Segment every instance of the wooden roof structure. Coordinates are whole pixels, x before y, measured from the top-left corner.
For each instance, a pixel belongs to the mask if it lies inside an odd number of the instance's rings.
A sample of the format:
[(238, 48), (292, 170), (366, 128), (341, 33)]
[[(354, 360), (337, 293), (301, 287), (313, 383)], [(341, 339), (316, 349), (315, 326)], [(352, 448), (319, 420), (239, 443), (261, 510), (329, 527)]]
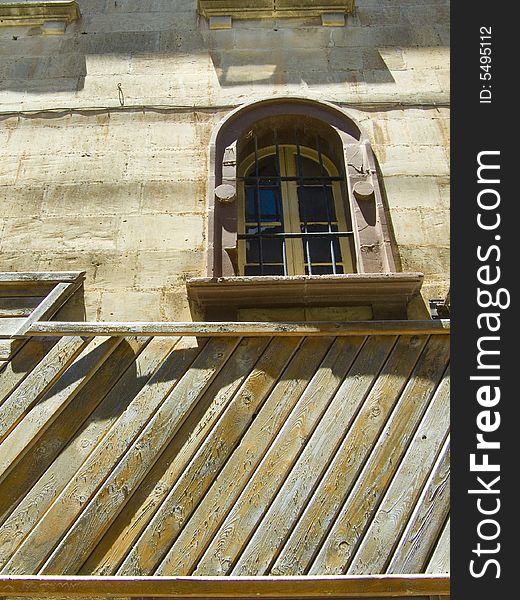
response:
[(30, 595), (214, 597), (437, 597), (449, 595), (449, 408), (449, 326), (443, 322), (285, 323), (66, 323), (32, 320), (18, 337), (18, 345), (0, 367), (0, 595)]

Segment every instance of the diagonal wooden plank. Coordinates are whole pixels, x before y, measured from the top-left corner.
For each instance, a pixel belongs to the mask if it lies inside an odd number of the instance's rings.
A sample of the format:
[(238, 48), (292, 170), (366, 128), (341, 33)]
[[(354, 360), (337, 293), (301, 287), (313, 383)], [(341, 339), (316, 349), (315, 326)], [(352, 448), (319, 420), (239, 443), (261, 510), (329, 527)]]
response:
[(226, 516), (247, 483), (251, 474), (260, 462), (301, 395), (332, 344), (334, 338), (310, 339), (304, 341), (285, 370), (281, 373), (279, 380), (237, 448), (230, 458), (169, 551), (156, 570), (156, 575), (166, 575), (174, 573), (178, 575), (189, 574), (194, 568)]
[(51, 318), (58, 310), (74, 293), (82, 284), (82, 279), (74, 283), (58, 283), (55, 287), (20, 325), (14, 335), (23, 337), (35, 322)]
[(158, 408), (199, 353), (199, 349), (193, 339), (181, 338), (144, 387), (120, 415), (107, 433), (68, 483), (41, 520), (37, 524), (5, 566), (2, 572), (9, 573), (18, 573), (35, 572), (44, 561), (85, 506), (88, 500), (94, 495), (121, 457), (148, 422)]
[(124, 404), (126, 396), (132, 399), (139, 384), (134, 370), (141, 351), (150, 342), (150, 338), (127, 338), (118, 347), (90, 382), (66, 409), (58, 420), (49, 428), (34, 452), (20, 462), (16, 470), (5, 480), (0, 498), (0, 521), (5, 521), (0, 529), (0, 566), (4, 565), (35, 524), (56, 498), (103, 433), (107, 430)]
[(308, 500), (337, 450), (371, 387), (376, 379), (396, 340), (391, 337), (370, 336), (354, 361), (331, 403), (298, 460), (295, 464), (266, 514), (232, 570), (232, 574), (238, 576), (265, 574), (276, 557), (280, 548), (304, 509)]
[(401, 336), (380, 373), (335, 455), (309, 501), (301, 517), (294, 527), (271, 569), (272, 575), (300, 575), (305, 573), (334, 519), (357, 478), (390, 413), (398, 400), (427, 341), (427, 337)]
[(27, 414), (4, 440), (0, 446), (0, 483), (24, 455), (28, 453), (48, 428), (80, 391), (121, 342), (119, 338), (94, 338), (43, 397)]
[(130, 552), (117, 574), (140, 573), (152, 572), (189, 518), (244, 434), (275, 384), (283, 369), (298, 348), (301, 340), (280, 338), (272, 341), (244, 382), (221, 417), (204, 442), (195, 456), (174, 485), (155, 516)]
[[(206, 575), (224, 575), (228, 574), (255, 527), (265, 512), (271, 501), (328, 407), (364, 341), (364, 338), (337, 338), (280, 431), (272, 443), (263, 459), (229, 513), (199, 562), (193, 574), (197, 576)], [(389, 343), (393, 343), (393, 338), (389, 338)]]
[(19, 387), (15, 389), (13, 393), (6, 398), (0, 409), (0, 442), (30, 408), (34, 404), (39, 401), (42, 397), (57, 380), (78, 355), (88, 344), (90, 340), (77, 337), (63, 338), (54, 346), (37, 366), (25, 379)]
[(431, 338), (399, 402), (394, 410), (364, 468), (319, 551), (309, 570), (309, 574), (341, 574), (348, 565), (362, 537), (368, 522), (376, 509), (390, 482), (414, 432), (447, 366), (449, 350), (448, 338), (438, 336)]
[(23, 346), (16, 355), (9, 362), (6, 369), (0, 375), (0, 407), (7, 397), (14, 392), (14, 391), (59, 340), (55, 338), (30, 338)]
[(72, 574), (77, 571), (97, 544), (103, 533), (126, 503), (127, 499), (141, 482), (173, 437), (239, 343), (240, 337), (229, 339), (212, 339), (201, 351), (190, 368), (182, 377), (159, 408), (136, 440), (130, 447), (112, 472), (74, 524), (68, 529), (62, 541), (54, 551), (41, 570), (41, 574), (64, 573)]
[(411, 573), (422, 572), (448, 515), (449, 507), (450, 447), (450, 441), (448, 437), (410, 520), (398, 544), (387, 570), (388, 573)]
[[(206, 438), (210, 435), (215, 424), (251, 371), (269, 343), (269, 338), (244, 338), (218, 375), (165, 451), (101, 540), (97, 547), (79, 571), (83, 574), (92, 574), (109, 575), (115, 572), (164, 500), (202, 443), (209, 444)], [(194, 483), (201, 486), (204, 472), (193, 479)], [(238, 431), (240, 427), (240, 419), (233, 422), (233, 431)], [(225, 444), (223, 437), (218, 441), (221, 455)], [(284, 346), (275, 344), (278, 352)], [(210, 457), (203, 464), (209, 464)]]
[(438, 574), (449, 573), (450, 569), (450, 518), (448, 517), (447, 521), (440, 535), (433, 553), (426, 568), (426, 573), (431, 574)]
[(449, 422), (449, 371), (444, 376), (404, 458), (395, 475), (386, 495), (381, 504), (375, 517), (367, 531), (358, 550), (349, 567), (347, 573), (357, 575), (384, 572), (387, 563), (391, 557), (393, 547), (401, 535), (439, 452), (448, 434)]

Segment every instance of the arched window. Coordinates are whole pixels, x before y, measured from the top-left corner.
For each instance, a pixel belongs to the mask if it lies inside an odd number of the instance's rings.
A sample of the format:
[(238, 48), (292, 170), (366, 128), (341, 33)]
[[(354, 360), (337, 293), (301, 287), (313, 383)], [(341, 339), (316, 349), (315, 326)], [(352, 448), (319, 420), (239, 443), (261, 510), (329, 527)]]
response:
[[(239, 274), (249, 276), (284, 275), (317, 275), (355, 273), (354, 235), (352, 228), (344, 175), (321, 149), (323, 142), (317, 134), (313, 147), (300, 144), (298, 138), (309, 138), (309, 133), (294, 128), (292, 144), (278, 142), (279, 131), (272, 127), (272, 143), (267, 145), (265, 131), (263, 144), (259, 144), (257, 132), (253, 130), (249, 134), (254, 150), (240, 162), (238, 169), (238, 256)], [(292, 132), (285, 132), (283, 138), (286, 142)]]
[(265, 99), (230, 112), (215, 129), (210, 143), (208, 199), (208, 277), (187, 280), (188, 295), (195, 317), (210, 320), (237, 320), (245, 309), (309, 310), (348, 307), (367, 311), (375, 318), (406, 318), (406, 305), (420, 288), (423, 275), (416, 273), (398, 273), (395, 250), (374, 157), (368, 140), (349, 116), (335, 105), (301, 98)]

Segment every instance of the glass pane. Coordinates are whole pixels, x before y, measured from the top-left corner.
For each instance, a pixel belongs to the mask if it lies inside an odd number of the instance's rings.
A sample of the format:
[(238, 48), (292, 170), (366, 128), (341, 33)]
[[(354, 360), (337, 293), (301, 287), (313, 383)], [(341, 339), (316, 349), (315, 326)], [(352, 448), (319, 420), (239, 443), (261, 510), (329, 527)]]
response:
[(300, 218), (301, 222), (323, 222), (336, 221), (336, 217), (332, 191), (331, 187), (317, 186), (299, 186), (298, 191)]
[[(342, 262), (340, 246), (338, 240), (331, 240), (331, 238), (321, 238), (323, 237), (315, 238), (309, 237), (307, 240), (307, 246), (305, 250), (305, 256), (307, 261), (307, 251), (310, 255), (311, 264), (318, 263), (323, 263)], [(334, 252), (334, 257), (332, 256), (331, 249), (331, 241)]]
[[(278, 188), (263, 188), (259, 190), (259, 196), (256, 188), (250, 187), (246, 187), (246, 221), (282, 221), (282, 207), (280, 193)], [(258, 204), (259, 215), (257, 215), (257, 208), (255, 204), (257, 196), (259, 197), (259, 205)]]
[(309, 177), (317, 177), (328, 176), (328, 173), (324, 167), (322, 170), (320, 163), (301, 155), (298, 158), (298, 154), (296, 152), (296, 160), (299, 161), (301, 171), (298, 176)]
[(245, 265), (244, 270), (244, 274), (247, 276), (266, 276), (273, 275), (271, 276), (280, 275), (284, 275), (284, 269), (283, 265), (264, 265), (262, 269), (259, 265)]
[[(259, 235), (258, 239), (250, 239), (246, 240), (246, 263), (283, 263), (283, 237), (260, 237)], [(261, 226), (261, 233), (265, 234), (282, 233), (282, 226)], [(246, 227), (246, 233), (258, 235), (258, 227)], [(263, 253), (260, 255), (260, 248)]]
[[(319, 266), (312, 266), (312, 275), (321, 275), (334, 274), (332, 265), (323, 265)], [(343, 266), (336, 266), (336, 274), (343, 274)], [(308, 275), (309, 271), (308, 266), (305, 266), (305, 274)]]
[[(278, 173), (275, 155), (269, 155), (258, 160), (258, 176), (263, 177), (273, 176), (276, 177)], [(247, 173), (246, 177), (256, 177), (257, 173), (257, 165), (253, 165)]]

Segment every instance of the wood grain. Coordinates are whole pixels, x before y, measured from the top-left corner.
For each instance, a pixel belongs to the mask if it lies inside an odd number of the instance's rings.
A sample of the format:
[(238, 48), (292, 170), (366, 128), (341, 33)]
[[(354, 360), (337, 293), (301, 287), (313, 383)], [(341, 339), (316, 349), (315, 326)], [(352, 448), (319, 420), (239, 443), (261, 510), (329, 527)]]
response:
[[(269, 338), (244, 338), (205, 393), (203, 398), (195, 407), (177, 434), (106, 533), (79, 572), (85, 574), (93, 573), (103, 575), (115, 574), (121, 563), (163, 502), (177, 480), (202, 444), (209, 445), (208, 435), (221, 439), (212, 431), (231, 401), (236, 402), (235, 394), (248, 376), (269, 342)], [(239, 436), (240, 419), (230, 421)], [(201, 484), (198, 476), (193, 479)]]
[(63, 539), (41, 569), (42, 574), (66, 573), (71, 575), (78, 570), (94, 548), (104, 532), (126, 503), (127, 499), (137, 487), (200, 399), (209, 385), (233, 352), (240, 339), (214, 339), (206, 344), (194, 361), (191, 368), (185, 372), (134, 442), (130, 444), (125, 454), (75, 522), (68, 529)]
[(400, 538), (438, 454), (448, 434), (449, 424), (449, 372), (446, 371), (432, 401), (426, 412), (381, 504), (361, 543), (357, 552), (348, 569), (348, 574), (367, 574), (377, 572), (385, 572), (387, 564), (391, 556), (391, 550)]
[(267, 573), (295, 524), (301, 515), (321, 478), (344, 438), (351, 424), (389, 354), (395, 342), (395, 338), (374, 336), (368, 339), (353, 363), (299, 458), (294, 465), (282, 487), (233, 568), (232, 574), (243, 576), (250, 574)]
[(158, 575), (181, 575), (190, 574), (193, 570), (231, 508), (249, 480), (251, 474), (263, 458), (273, 440), (280, 430), (333, 342), (333, 338), (309, 339), (304, 341), (285, 370), (280, 375), (280, 379), (276, 385), (237, 448), (226, 464), (173, 545), (155, 572)]
[(445, 522), (449, 511), (450, 448), (449, 436), (435, 465), (415, 510), (395, 551), (387, 570), (388, 573), (407, 572), (422, 572), (426, 564), (431, 551)]
[[(135, 364), (145, 367), (145, 363), (138, 356), (150, 341), (150, 338), (127, 338), (124, 343), (120, 344), (87, 385), (44, 434), (33, 453), (18, 464), (16, 470), (4, 482), (4, 492), (0, 498), (0, 522), (4, 522), (0, 529), (0, 566), (4, 565), (10, 555), (15, 551), (32, 528), (60, 493), (100, 438), (106, 432), (127, 399), (127, 403), (137, 393), (139, 384), (130, 365)], [(171, 340), (168, 345), (171, 349)]]
[[(427, 337), (417, 337), (401, 336), (374, 383), (365, 383), (365, 391), (369, 392), (361, 401), (361, 407), (315, 490), (299, 520), (295, 524), (270, 571), (274, 575), (302, 575), (306, 573), (321, 543), (335, 519), (339, 510), (353, 486), (388, 418), (406, 385), (427, 341)], [(378, 374), (370, 368), (367, 371), (370, 380)]]
[(145, 574), (153, 572), (168, 548), (184, 526), (250, 425), (271, 391), (286, 364), (294, 354), (300, 343), (300, 339), (274, 339), (238, 391), (231, 404), (208, 436), (191, 462), (172, 488), (156, 515), (133, 548), (117, 573), (124, 576), (133, 573)]
[(326, 538), (309, 570), (309, 574), (341, 574), (347, 567), (364, 533), (368, 523), (384, 494), (406, 449), (414, 430), (422, 417), (447, 365), (449, 346), (447, 338), (439, 337), (430, 339), (398, 404), (393, 412), (354, 487)]
[(12, 574), (33, 573), (39, 569), (65, 533), (83, 510), (132, 443), (176, 384), (198, 355), (199, 349), (190, 341), (183, 338), (173, 349), (144, 387), (117, 419), (103, 439), (77, 471), (40, 521), (36, 525), (4, 568), (4, 572)]

